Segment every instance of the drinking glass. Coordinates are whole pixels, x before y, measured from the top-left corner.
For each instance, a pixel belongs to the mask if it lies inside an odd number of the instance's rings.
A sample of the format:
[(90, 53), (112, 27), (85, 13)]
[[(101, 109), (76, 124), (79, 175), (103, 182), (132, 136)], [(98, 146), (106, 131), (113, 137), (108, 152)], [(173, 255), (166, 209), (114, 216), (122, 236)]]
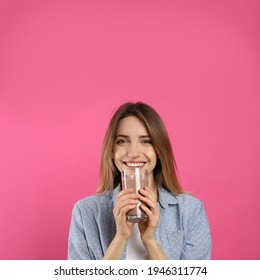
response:
[[(132, 169), (122, 170), (121, 175), (122, 189), (126, 189), (130, 188), (133, 189), (134, 193), (138, 193), (140, 189), (146, 187), (144, 186), (148, 186), (148, 171), (144, 169), (136, 168)], [(139, 201), (135, 208), (127, 212), (127, 217), (128, 221), (133, 223), (137, 223), (140, 221), (145, 221), (147, 220), (147, 216), (140, 208), (140, 201)]]

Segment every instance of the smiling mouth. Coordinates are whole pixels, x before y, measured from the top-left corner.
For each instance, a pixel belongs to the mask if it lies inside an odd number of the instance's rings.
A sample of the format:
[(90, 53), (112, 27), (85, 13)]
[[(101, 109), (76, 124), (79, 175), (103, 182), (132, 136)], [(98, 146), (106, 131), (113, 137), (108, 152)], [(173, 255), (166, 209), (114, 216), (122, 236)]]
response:
[(145, 165), (146, 162), (122, 162), (129, 167), (135, 168), (139, 168)]

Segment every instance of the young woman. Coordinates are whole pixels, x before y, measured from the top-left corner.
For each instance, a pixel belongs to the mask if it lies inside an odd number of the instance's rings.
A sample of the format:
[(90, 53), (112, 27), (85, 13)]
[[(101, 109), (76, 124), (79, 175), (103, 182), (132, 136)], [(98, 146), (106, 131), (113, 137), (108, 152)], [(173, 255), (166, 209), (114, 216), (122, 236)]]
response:
[[(115, 113), (111, 120), (104, 139), (101, 158), (100, 175), (100, 183), (96, 194), (78, 201), (74, 206), (69, 236), (68, 259), (200, 259), (209, 259), (211, 252), (211, 240), (208, 220), (202, 203), (194, 197), (184, 192), (178, 180), (175, 161), (167, 132), (162, 120), (155, 110), (145, 103), (124, 103)], [(148, 170), (148, 185), (137, 194), (128, 189), (122, 190), (121, 185), (121, 170), (140, 168)], [(137, 206), (137, 202), (141, 202), (140, 208), (145, 212), (148, 218), (146, 222), (132, 223), (128, 222), (126, 215), (128, 211)]]

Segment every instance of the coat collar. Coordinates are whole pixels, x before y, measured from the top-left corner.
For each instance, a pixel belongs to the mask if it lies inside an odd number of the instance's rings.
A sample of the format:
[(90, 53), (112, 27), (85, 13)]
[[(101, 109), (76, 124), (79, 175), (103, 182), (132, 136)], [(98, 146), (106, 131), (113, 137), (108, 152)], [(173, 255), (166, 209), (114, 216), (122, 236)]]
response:
[(158, 187), (159, 201), (159, 205), (160, 203), (161, 207), (165, 209), (166, 208), (170, 205), (178, 204), (178, 200), (174, 194), (173, 194), (169, 191), (160, 185)]

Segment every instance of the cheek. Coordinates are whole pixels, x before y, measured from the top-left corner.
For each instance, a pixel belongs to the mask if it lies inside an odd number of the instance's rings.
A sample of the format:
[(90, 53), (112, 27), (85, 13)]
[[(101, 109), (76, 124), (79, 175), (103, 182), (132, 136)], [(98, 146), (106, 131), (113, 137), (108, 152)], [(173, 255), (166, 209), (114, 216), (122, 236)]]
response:
[(149, 151), (149, 156), (152, 161), (157, 161), (157, 155), (154, 149), (153, 149)]
[(122, 157), (124, 155), (123, 150), (119, 148), (115, 148), (113, 154), (114, 162), (117, 166), (117, 168), (119, 163), (120, 165)]
[(147, 155), (149, 158), (150, 162), (150, 166), (152, 170), (154, 169), (157, 163), (157, 156), (154, 150), (150, 150), (147, 154)]
[(118, 149), (114, 149), (113, 155), (114, 159), (119, 159), (120, 158), (120, 154), (121, 154), (119, 150)]
[(154, 170), (156, 166), (157, 162), (157, 160), (155, 158), (152, 163), (152, 167), (151, 165), (152, 169), (153, 170)]
[(119, 159), (118, 154), (116, 151), (113, 153), (113, 160), (114, 164), (118, 169), (119, 167), (119, 161), (120, 163)]

